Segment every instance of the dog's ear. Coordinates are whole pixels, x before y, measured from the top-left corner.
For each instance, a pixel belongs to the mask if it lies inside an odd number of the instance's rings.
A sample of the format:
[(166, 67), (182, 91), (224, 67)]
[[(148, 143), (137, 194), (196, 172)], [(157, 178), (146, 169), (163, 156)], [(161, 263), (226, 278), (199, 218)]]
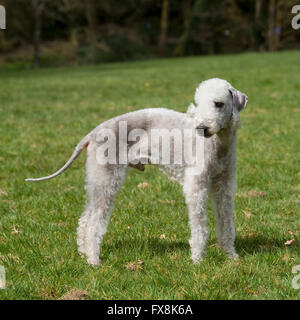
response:
[(193, 117), (195, 114), (196, 108), (194, 104), (195, 103), (191, 103), (188, 108), (187, 110), (187, 114), (189, 117)]
[(233, 88), (232, 87), (229, 91), (231, 95), (233, 100), (233, 104), (235, 105), (239, 112), (242, 110), (243, 110), (247, 103), (248, 99), (247, 95)]

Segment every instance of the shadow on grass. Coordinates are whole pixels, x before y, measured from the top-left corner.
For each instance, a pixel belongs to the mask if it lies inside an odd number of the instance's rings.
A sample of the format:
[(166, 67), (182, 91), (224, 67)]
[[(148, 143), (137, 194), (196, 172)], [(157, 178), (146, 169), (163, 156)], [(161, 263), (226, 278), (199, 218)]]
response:
[(285, 240), (280, 239), (270, 236), (263, 234), (259, 234), (249, 237), (250, 236), (244, 237), (236, 237), (236, 248), (240, 256), (245, 256), (243, 255), (250, 254), (268, 252), (278, 252), (283, 251), (285, 252), (287, 248), (292, 251), (299, 251), (300, 247), (300, 241), (295, 239), (291, 246), (285, 246)]
[(147, 251), (152, 252), (156, 255), (165, 255), (166, 253), (170, 253), (176, 251), (185, 251), (189, 252), (190, 247), (187, 241), (161, 239), (157, 238), (150, 238), (146, 239), (130, 239), (118, 240), (112, 243), (106, 243), (103, 247), (104, 251), (110, 252), (114, 250), (129, 251), (134, 251), (137, 253), (141, 253)]
[[(103, 254), (114, 251), (133, 252), (137, 255), (147, 252), (154, 255), (158, 255), (162, 256), (168, 253), (179, 252), (190, 255), (190, 247), (188, 241), (163, 239), (157, 238), (151, 238), (145, 239), (137, 238), (135, 239), (129, 239), (117, 240), (113, 242), (106, 242), (103, 246)], [(273, 252), (282, 253), (286, 252), (287, 249), (292, 252), (299, 252), (300, 248), (300, 241), (295, 239), (291, 246), (285, 246), (284, 240), (261, 234), (251, 236), (239, 237), (236, 238), (236, 250), (241, 257), (251, 254)], [(210, 242), (209, 240), (208, 247)]]

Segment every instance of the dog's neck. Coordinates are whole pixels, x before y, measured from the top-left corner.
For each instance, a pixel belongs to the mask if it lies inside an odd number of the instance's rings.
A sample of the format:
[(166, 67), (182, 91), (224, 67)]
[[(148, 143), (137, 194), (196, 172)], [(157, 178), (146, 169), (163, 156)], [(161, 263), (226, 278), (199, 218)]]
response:
[(216, 152), (217, 150), (218, 157), (223, 157), (227, 155), (229, 151), (230, 152), (235, 151), (231, 148), (235, 149), (236, 142), (237, 132), (236, 128), (229, 127), (221, 130), (216, 134), (214, 138), (216, 147)]

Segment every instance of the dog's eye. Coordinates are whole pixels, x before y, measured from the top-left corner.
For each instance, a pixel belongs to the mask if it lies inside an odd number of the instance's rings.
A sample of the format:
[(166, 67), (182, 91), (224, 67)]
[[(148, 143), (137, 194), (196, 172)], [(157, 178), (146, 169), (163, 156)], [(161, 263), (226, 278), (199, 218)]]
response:
[(222, 108), (224, 105), (224, 103), (222, 102), (214, 102), (217, 109), (218, 108)]

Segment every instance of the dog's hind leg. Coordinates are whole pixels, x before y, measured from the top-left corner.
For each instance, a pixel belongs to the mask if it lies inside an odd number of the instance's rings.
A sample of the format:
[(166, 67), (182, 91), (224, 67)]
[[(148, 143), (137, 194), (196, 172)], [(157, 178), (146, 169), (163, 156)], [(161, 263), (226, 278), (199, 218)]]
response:
[(127, 171), (127, 166), (115, 165), (98, 165), (91, 156), (87, 158), (87, 183), (86, 187), (87, 191), (87, 202), (85, 211), (79, 221), (79, 226), (77, 230), (78, 239), (77, 239), (78, 249), (80, 253), (83, 253), (87, 256), (89, 264), (96, 265), (100, 264), (99, 257), (99, 253), (102, 240), (106, 232), (114, 202), (116, 195), (123, 183), (125, 179)]
[(84, 251), (87, 256), (89, 264), (96, 265), (100, 264), (99, 257), (99, 253), (102, 240), (107, 230), (108, 225), (115, 198), (116, 195), (122, 185), (127, 172), (127, 168), (116, 166), (112, 169), (108, 169), (102, 170), (101, 180), (90, 183), (88, 187), (88, 204), (87, 206), (88, 214), (86, 222), (84, 242)]
[(77, 242), (78, 250), (80, 254), (85, 254), (85, 232), (88, 220), (92, 210), (90, 210), (89, 206), (87, 203), (86, 207), (85, 211), (84, 211), (79, 220), (77, 231)]

